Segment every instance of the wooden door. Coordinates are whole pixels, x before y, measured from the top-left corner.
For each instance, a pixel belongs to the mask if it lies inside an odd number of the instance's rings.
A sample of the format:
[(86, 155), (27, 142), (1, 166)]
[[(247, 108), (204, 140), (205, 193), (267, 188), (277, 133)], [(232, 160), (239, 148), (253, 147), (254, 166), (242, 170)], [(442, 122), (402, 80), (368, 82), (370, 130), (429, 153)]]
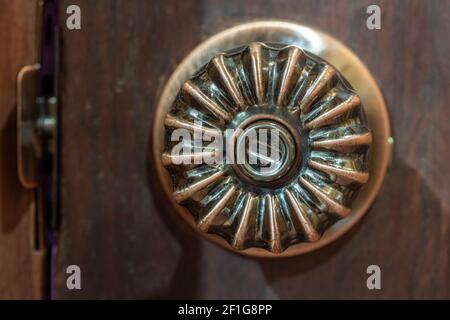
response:
[[(401, 298), (450, 298), (450, 186), (447, 173), (450, 169), (448, 88), (450, 64), (448, 35), (450, 2), (445, 0), (423, 1), (338, 0), (332, 1), (304, 0), (269, 1), (215, 0), (152, 1), (138, 0), (60, 0), (59, 15), (62, 33), (60, 98), (61, 102), (61, 222), (56, 270), (56, 298), (195, 298), (220, 299)], [(299, 257), (277, 260), (252, 259), (233, 254), (197, 237), (157, 196), (148, 157), (153, 111), (165, 82), (180, 61), (200, 42), (229, 26), (262, 18), (282, 19), (313, 26), (331, 34), (351, 48), (368, 66), (383, 91), (390, 113), (395, 140), (395, 153), (381, 192), (363, 221), (338, 241), (318, 251)], [(383, 12), (381, 30), (366, 29), (366, 8), (372, 4), (378, 4)], [(67, 290), (66, 267), (77, 264), (82, 270), (82, 290)], [(67, 5), (77, 4), (81, 10), (81, 30), (68, 30), (65, 25)], [(377, 264), (382, 269), (382, 290), (367, 290), (367, 266)]]
[(15, 99), (16, 85), (16, 78), (22, 66), (37, 63), (38, 59), (37, 50), (37, 1), (21, 0), (10, 1), (0, 0), (0, 41), (1, 45), (0, 56), (0, 299), (38, 299), (44, 297), (44, 285), (43, 274), (44, 270), (43, 257), (44, 253), (35, 243), (35, 223), (36, 205), (34, 192), (23, 188), (19, 181), (17, 171), (17, 136)]

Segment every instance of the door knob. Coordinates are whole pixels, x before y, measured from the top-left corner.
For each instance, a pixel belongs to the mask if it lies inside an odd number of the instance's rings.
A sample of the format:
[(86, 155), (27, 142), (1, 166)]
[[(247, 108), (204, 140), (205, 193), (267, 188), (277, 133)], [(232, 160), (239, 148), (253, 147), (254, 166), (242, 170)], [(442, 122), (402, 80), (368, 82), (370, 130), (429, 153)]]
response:
[(176, 211), (201, 234), (233, 251), (254, 256), (275, 257), (297, 255), (316, 249), (338, 238), (363, 216), (379, 191), (386, 169), (390, 153), (390, 132), (387, 111), (378, 86), (366, 68), (350, 50), (333, 38), (319, 31), (292, 23), (273, 21), (264, 21), (241, 25), (215, 35), (197, 48), (181, 63), (168, 82), (160, 98), (155, 117), (152, 152), (154, 168), (165, 193)]

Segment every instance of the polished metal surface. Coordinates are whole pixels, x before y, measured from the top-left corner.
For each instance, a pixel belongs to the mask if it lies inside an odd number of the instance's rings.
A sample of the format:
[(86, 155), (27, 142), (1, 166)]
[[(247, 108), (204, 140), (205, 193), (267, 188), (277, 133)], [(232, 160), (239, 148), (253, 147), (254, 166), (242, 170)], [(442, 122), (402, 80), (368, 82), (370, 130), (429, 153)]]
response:
[[(175, 209), (195, 228), (210, 239), (228, 248), (244, 254), (267, 257), (288, 256), (311, 251), (337, 238), (361, 217), (377, 193), (386, 169), (389, 151), (387, 139), (390, 135), (386, 109), (376, 84), (362, 64), (347, 49), (330, 37), (308, 28), (284, 22), (268, 21), (247, 24), (226, 31), (212, 38), (198, 48), (181, 64), (168, 83), (157, 108), (153, 152), (160, 180), (169, 198), (173, 200)], [(189, 145), (190, 154), (177, 154), (173, 151), (179, 147), (172, 139), (178, 128), (202, 133), (196, 144)], [(245, 141), (254, 141), (259, 147), (277, 141), (268, 158), (257, 149), (250, 149)], [(243, 162), (228, 162), (230, 149), (234, 156), (244, 149)], [(328, 62), (326, 51), (333, 47), (339, 60)], [(222, 148), (211, 148), (211, 141), (221, 140)], [(215, 156), (225, 160), (213, 163), (204, 160)], [(248, 132), (257, 132), (253, 139), (246, 139)], [(373, 118), (374, 110), (382, 119)], [(358, 192), (367, 181), (368, 187)], [(368, 98), (378, 93), (377, 99)], [(346, 69), (338, 69), (344, 63)]]
[(36, 133), (36, 122), (39, 117), (39, 111), (36, 105), (36, 101), (40, 66), (37, 64), (23, 67), (20, 71), (17, 78), (17, 142), (18, 176), (22, 186), (28, 189), (32, 189), (37, 187), (39, 183), (39, 159), (42, 153), (40, 141)]

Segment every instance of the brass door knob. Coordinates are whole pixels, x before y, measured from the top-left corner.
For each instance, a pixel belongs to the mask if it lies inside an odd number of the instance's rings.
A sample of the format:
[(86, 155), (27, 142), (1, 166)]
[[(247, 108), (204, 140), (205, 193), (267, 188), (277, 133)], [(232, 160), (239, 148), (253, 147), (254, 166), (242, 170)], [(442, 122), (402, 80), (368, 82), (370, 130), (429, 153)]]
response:
[(167, 84), (157, 107), (153, 135), (153, 157), (159, 179), (174, 208), (190, 224), (206, 237), (234, 251), (255, 256), (274, 257), (296, 255), (316, 249), (337, 238), (361, 218), (379, 190), (389, 158), (389, 124), (385, 105), (376, 83), (359, 59), (335, 39), (316, 30), (285, 22), (266, 21), (242, 25), (225, 31), (211, 38), (192, 52), (177, 69)]

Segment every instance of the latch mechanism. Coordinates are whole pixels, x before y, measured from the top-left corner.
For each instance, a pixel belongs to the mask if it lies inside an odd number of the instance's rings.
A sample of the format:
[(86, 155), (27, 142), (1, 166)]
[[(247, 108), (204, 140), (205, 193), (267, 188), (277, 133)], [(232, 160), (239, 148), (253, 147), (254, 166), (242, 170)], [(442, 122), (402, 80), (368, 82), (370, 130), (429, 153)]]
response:
[(28, 189), (34, 189), (38, 187), (39, 183), (39, 160), (41, 153), (41, 145), (35, 130), (39, 116), (39, 112), (36, 104), (40, 64), (24, 66), (18, 74), (17, 83), (17, 132), (18, 176), (22, 186)]
[[(56, 193), (58, 177), (57, 163), (58, 138), (57, 131), (58, 107), (56, 95), (41, 95), (41, 66), (37, 64), (23, 67), (18, 75), (17, 82), (17, 132), (18, 176), (21, 183), (24, 188), (37, 190), (37, 203), (39, 224), (43, 227), (38, 229), (45, 229), (44, 224), (53, 229), (57, 224), (56, 203), (57, 197)], [(44, 230), (36, 234), (36, 249), (44, 246)]]
[(34, 218), (34, 250), (45, 255), (44, 270), (47, 286), (45, 290), (50, 298), (50, 282), (53, 265), (52, 257), (56, 242), (56, 230), (59, 223), (58, 214), (58, 118), (58, 63), (59, 41), (57, 21), (57, 10), (55, 0), (40, 1), (38, 10), (43, 16), (38, 28), (40, 32), (39, 52), (40, 50), (39, 64), (24, 66), (20, 71), (17, 78), (17, 140), (18, 178), (24, 188), (35, 190), (36, 210)]

